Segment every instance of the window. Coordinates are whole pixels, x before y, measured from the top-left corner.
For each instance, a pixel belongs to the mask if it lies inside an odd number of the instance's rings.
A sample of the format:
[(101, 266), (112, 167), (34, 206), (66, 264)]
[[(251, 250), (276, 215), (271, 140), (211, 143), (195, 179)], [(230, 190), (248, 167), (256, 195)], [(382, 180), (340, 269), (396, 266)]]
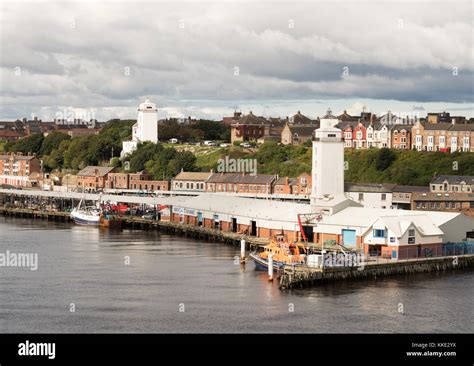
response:
[(381, 200), (384, 201), (386, 200), (386, 194), (384, 193), (382, 194), (381, 195)]
[(408, 236), (415, 236), (415, 229), (409, 229), (408, 234)]
[(362, 200), (364, 199), (364, 194), (363, 193), (359, 193), (358, 197), (360, 197), (357, 199)]
[(381, 229), (373, 229), (373, 237), (378, 238), (385, 238), (386, 236), (385, 230)]

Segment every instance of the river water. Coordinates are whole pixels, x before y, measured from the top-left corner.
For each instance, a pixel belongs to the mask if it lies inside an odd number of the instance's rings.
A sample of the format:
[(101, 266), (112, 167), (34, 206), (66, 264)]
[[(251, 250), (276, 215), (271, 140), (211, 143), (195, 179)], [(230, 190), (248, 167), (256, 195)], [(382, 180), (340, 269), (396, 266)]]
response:
[(254, 332), (328, 332), (332, 333), (353, 332), (359, 333), (370, 332), (441, 332), (472, 333), (474, 329), (474, 273), (440, 274), (426, 274), (323, 285), (312, 289), (279, 291), (277, 281), (269, 283), (265, 272), (255, 271), (253, 263), (249, 262), (245, 267), (234, 263), (235, 256), (239, 254), (239, 248), (219, 243), (210, 243), (162, 234), (152, 231), (110, 231), (97, 228), (0, 217), (0, 253), (29, 253), (38, 255), (38, 268), (0, 267), (0, 333), (23, 332), (93, 332), (223, 332), (227, 333)]

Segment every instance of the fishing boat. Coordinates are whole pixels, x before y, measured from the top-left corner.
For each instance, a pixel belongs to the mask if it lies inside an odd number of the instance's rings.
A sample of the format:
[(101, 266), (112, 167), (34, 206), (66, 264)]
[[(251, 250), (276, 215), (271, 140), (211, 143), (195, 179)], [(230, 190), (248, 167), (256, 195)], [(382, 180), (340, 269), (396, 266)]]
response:
[(99, 224), (100, 227), (112, 229), (121, 229), (122, 227), (122, 220), (116, 216), (108, 213), (102, 213), (100, 217)]
[(254, 260), (256, 269), (263, 270), (268, 270), (268, 256), (271, 254), (274, 269), (279, 269), (286, 265), (293, 265), (298, 266), (305, 263), (306, 255), (306, 249), (304, 243), (290, 243), (284, 234), (279, 234), (274, 236), (269, 244), (263, 247), (263, 251), (250, 253), (250, 257)]
[(101, 217), (101, 210), (96, 207), (92, 206), (83, 206), (83, 201), (82, 198), (77, 207), (72, 210), (70, 215), (76, 224), (84, 225), (88, 225), (99, 226), (100, 221)]

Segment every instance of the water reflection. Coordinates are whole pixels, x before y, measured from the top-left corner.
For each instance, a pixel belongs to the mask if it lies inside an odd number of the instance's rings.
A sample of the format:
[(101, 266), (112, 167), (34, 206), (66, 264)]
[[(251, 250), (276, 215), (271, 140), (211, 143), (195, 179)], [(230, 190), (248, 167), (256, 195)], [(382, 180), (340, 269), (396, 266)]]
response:
[[(474, 289), (474, 273), (435, 275), (424, 274), (406, 277), (395, 277), (377, 280), (324, 284), (311, 289), (279, 291), (277, 279), (270, 283), (266, 271), (255, 271), (253, 262), (249, 261), (244, 265), (234, 263), (234, 257), (239, 255), (239, 248), (218, 243), (189, 240), (151, 231), (113, 231), (39, 221), (0, 219), (0, 252), (13, 248), (18, 251), (37, 251), (39, 255), (39, 270), (35, 273), (20, 269), (1, 268), (0, 286), (4, 295), (0, 299), (0, 317), (3, 331), (14, 332), (269, 332), (444, 332), (472, 332), (474, 315), (470, 300)], [(75, 302), (79, 311), (72, 317), (68, 310), (69, 302)], [(397, 310), (398, 303), (404, 303), (405, 314), (400, 314)], [(186, 313), (177, 312), (180, 303), (186, 304)], [(130, 256), (130, 265), (124, 265), (124, 256)]]

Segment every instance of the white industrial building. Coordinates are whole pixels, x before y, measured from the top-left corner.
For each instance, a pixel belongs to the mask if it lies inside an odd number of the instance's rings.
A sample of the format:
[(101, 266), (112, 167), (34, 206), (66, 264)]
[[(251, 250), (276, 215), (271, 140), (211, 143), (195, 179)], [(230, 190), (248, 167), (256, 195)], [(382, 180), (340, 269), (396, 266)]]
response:
[(138, 143), (147, 141), (157, 143), (158, 141), (158, 115), (156, 105), (157, 104), (150, 102), (149, 98), (144, 101), (146, 102), (139, 104), (137, 122), (132, 127), (132, 139), (128, 141), (123, 141), (123, 147), (121, 155), (122, 157), (133, 152), (137, 147)]

